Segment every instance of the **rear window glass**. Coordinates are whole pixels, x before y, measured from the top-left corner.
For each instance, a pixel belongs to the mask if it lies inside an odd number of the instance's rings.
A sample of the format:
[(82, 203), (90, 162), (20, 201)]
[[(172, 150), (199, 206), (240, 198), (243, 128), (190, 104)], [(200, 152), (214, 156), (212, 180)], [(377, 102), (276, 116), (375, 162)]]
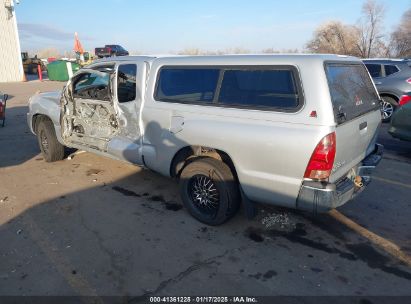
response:
[(292, 70), (226, 70), (222, 81), (218, 102), (225, 105), (233, 105), (250, 107), (291, 108), (295, 108), (299, 105), (298, 98), (298, 94), (293, 75)]
[(379, 64), (365, 64), (372, 78), (382, 77), (382, 66)]
[(163, 68), (160, 72), (156, 95), (157, 100), (196, 103), (212, 103), (216, 89), (220, 71), (219, 69), (207, 69), (203, 68), (199, 69), (195, 68)]
[(398, 67), (394, 65), (384, 65), (385, 71), (386, 76), (388, 76), (395, 73), (399, 71)]
[(326, 64), (326, 70), (333, 107), (337, 123), (342, 123), (352, 119), (373, 110), (378, 109), (379, 102), (379, 98), (371, 80), (363, 65), (359, 64)]

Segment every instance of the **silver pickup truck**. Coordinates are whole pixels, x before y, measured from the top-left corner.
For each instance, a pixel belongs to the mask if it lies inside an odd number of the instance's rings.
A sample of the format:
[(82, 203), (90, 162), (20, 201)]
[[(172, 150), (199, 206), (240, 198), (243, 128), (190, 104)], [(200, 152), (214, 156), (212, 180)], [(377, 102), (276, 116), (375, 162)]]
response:
[(342, 205), (361, 192), (370, 181), (371, 172), (382, 158), (382, 146), (375, 143), (380, 123), (379, 96), (362, 61), (352, 57), (332, 55), (239, 55), (233, 56), (163, 57), (118, 57), (98, 61), (76, 73), (61, 92), (43, 93), (32, 96), (29, 103), (28, 124), (33, 133), (37, 135), (40, 148), (46, 161), (50, 162), (64, 159), (64, 146), (84, 150), (142, 166), (179, 180), (182, 201), (187, 209), (195, 218), (209, 225), (218, 225), (232, 217), (243, 201), (248, 211), (255, 201), (316, 212), (323, 212)]

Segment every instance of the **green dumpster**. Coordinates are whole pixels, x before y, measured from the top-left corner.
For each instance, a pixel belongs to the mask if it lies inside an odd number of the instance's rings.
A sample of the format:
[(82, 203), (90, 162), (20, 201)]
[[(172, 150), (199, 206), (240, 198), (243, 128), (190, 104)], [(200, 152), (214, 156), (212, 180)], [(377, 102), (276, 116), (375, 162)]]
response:
[[(71, 76), (80, 69), (80, 65), (76, 63), (60, 60), (49, 63), (47, 66), (47, 71), (49, 80), (58, 81), (68, 81)], [(71, 72), (70, 70), (71, 67)]]

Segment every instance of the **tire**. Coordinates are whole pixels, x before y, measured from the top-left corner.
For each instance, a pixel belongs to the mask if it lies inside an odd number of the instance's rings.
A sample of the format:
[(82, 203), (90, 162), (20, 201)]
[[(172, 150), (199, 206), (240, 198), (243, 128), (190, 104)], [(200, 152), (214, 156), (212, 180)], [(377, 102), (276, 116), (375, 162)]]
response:
[(390, 121), (393, 114), (396, 110), (398, 106), (398, 105), (395, 99), (391, 97), (385, 96), (383, 97), (382, 98), (381, 108), (382, 120), (384, 122), (388, 122)]
[(36, 129), (37, 137), (40, 149), (43, 156), (46, 162), (53, 162), (58, 161), (64, 159), (64, 146), (58, 142), (55, 131), (53, 123), (48, 119), (43, 118), (39, 122)]
[(241, 197), (237, 181), (230, 169), (226, 164), (218, 160), (211, 158), (201, 158), (190, 163), (184, 168), (180, 176), (179, 184), (181, 197), (184, 205), (192, 216), (201, 222), (212, 226), (221, 225), (233, 216), (239, 208)]

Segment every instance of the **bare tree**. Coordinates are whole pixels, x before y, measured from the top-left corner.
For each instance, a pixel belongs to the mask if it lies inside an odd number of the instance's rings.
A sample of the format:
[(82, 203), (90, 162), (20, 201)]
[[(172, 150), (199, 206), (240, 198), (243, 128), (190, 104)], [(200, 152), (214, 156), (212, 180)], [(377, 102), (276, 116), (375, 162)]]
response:
[(280, 50), (272, 48), (266, 48), (261, 51), (261, 53), (266, 54), (272, 54), (289, 53), (287, 54), (294, 53), (299, 53), (301, 52), (297, 49), (280, 49)]
[(200, 55), (204, 54), (204, 51), (203, 51), (198, 48), (187, 48), (178, 52), (179, 55)]
[(306, 48), (310, 51), (316, 53), (327, 53), (347, 55), (358, 56), (359, 54), (357, 47), (358, 35), (358, 31), (354, 26), (346, 25), (338, 21), (329, 21), (319, 26), (314, 33), (313, 38), (307, 43)]
[(44, 59), (52, 57), (57, 58), (61, 58), (61, 54), (59, 50), (55, 48), (51, 47), (47, 48), (46, 48), (38, 50), (35, 52), (29, 52), (32, 54), (37, 55), (38, 58), (44, 58)]
[(359, 52), (359, 56), (366, 58), (381, 55), (380, 48), (384, 43), (382, 39), (383, 38), (382, 29), (382, 24), (385, 10), (383, 5), (379, 4), (374, 0), (366, 0), (362, 7), (362, 16), (358, 23), (357, 28), (358, 41), (357, 42), (357, 48)]
[(230, 48), (223, 50), (209, 51), (211, 50), (204, 50), (197, 48), (187, 48), (183, 50), (177, 52), (177, 54), (182, 55), (189, 55), (193, 56), (200, 55), (213, 55), (234, 54), (246, 54), (250, 53), (250, 51), (246, 49), (238, 47), (234, 48)]
[(396, 29), (392, 34), (391, 37), (390, 47), (393, 53), (392, 55), (395, 57), (411, 57), (411, 7), (403, 15), (400, 23)]

